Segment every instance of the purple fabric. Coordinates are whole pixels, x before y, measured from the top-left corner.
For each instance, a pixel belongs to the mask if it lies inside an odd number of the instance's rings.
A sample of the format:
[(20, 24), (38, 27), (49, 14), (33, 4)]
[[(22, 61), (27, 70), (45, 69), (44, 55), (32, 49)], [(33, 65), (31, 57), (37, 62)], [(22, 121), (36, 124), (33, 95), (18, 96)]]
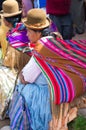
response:
[(33, 8), (33, 6), (31, 0), (22, 0), (23, 10), (23, 16), (26, 16), (28, 11)]
[(26, 27), (21, 23), (17, 23), (19, 24), (16, 24), (15, 28), (11, 30), (7, 33), (7, 40), (8, 40), (10, 45), (12, 45), (14, 43), (28, 43), (29, 41), (27, 36), (27, 32)]
[(28, 43), (28, 38), (26, 37), (26, 33), (28, 32), (24, 31), (21, 31), (23, 32), (15, 32), (11, 35), (9, 37), (9, 43), (12, 44), (18, 42)]

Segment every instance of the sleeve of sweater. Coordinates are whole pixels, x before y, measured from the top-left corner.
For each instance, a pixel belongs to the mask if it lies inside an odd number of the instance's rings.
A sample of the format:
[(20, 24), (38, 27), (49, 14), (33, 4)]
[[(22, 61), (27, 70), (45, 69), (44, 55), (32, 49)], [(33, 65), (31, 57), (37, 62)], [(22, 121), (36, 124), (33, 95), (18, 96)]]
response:
[(39, 67), (35, 62), (33, 57), (32, 56), (29, 62), (28, 62), (24, 68), (23, 67), (22, 73), (24, 77), (24, 80), (30, 83), (36, 82), (35, 81), (39, 75), (40, 75), (41, 71)]

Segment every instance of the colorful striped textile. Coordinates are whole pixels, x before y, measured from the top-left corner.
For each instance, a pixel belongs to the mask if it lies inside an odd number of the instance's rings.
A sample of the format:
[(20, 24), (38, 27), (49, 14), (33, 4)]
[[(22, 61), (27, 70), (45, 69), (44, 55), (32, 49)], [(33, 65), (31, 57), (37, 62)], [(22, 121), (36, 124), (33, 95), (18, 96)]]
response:
[(7, 33), (7, 40), (8, 40), (10, 45), (14, 48), (20, 51), (23, 51), (21, 50), (27, 46), (29, 41), (27, 35), (27, 31), (25, 25), (21, 23), (17, 23), (15, 26), (15, 28), (14, 28)]
[(46, 77), (49, 84), (51, 90), (52, 100), (53, 100), (55, 104), (59, 104), (63, 102), (69, 102), (73, 100), (75, 95), (74, 88), (71, 82), (71, 81), (65, 73), (64, 71), (63, 71), (59, 68), (52, 66), (43, 60), (35, 56), (34, 58), (36, 61), (36, 62), (39, 66), (45, 76)]
[[(20, 51), (21, 51), (26, 47), (28, 47), (29, 40), (27, 36), (27, 31), (25, 25), (21, 23), (17, 23), (15, 26), (15, 28), (11, 30), (7, 33), (7, 40), (8, 40), (10, 45), (14, 48)], [(52, 21), (49, 30), (50, 28), (50, 32), (56, 32), (57, 31), (57, 27), (56, 26)], [(31, 55), (30, 51), (27, 51), (28, 55)], [(33, 45), (30, 46), (33, 48)]]
[(85, 92), (86, 90), (86, 47), (85, 40), (80, 41), (72, 40), (62, 40), (58, 38), (56, 40), (52, 37), (48, 37), (41, 38), (39, 42), (36, 45), (34, 49), (34, 55), (36, 62), (40, 67), (42, 71), (46, 77), (49, 83), (51, 89), (52, 97), (52, 98), (55, 103), (55, 104), (59, 104), (63, 102), (71, 102), (75, 97), (79, 96)]
[(9, 111), (10, 122), (10, 126), (12, 130), (32, 130), (30, 126), (31, 121), (30, 116), (30, 114), (27, 103), (26, 104), (25, 99), (22, 94), (23, 85), (21, 91), (19, 92), (17, 87), (20, 87), (18, 86), (17, 86), (15, 91), (14, 92), (12, 100), (10, 104)]
[[(51, 36), (46, 36), (48, 37), (44, 37), (39, 40), (34, 47), (34, 51), (32, 51), (32, 53), (36, 62), (40, 67), (42, 71), (47, 79), (48, 82), (51, 89), (52, 99), (53, 100), (55, 104), (59, 104), (63, 102), (70, 102), (75, 98), (79, 96), (85, 92), (86, 90), (86, 40), (64, 40), (58, 39), (60, 38), (55, 39)], [(29, 51), (25, 52), (28, 54)], [(20, 48), (21, 48), (22, 51), (22, 45)], [(17, 47), (16, 49), (18, 49)]]

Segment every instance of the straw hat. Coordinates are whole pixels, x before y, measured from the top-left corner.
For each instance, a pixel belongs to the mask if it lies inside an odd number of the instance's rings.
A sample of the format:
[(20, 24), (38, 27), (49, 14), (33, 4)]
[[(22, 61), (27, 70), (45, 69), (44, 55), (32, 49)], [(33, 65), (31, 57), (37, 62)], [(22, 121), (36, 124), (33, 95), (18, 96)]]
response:
[(27, 12), (27, 18), (25, 22), (24, 20), (24, 23), (28, 28), (33, 29), (39, 30), (47, 27), (50, 25), (50, 19), (46, 17), (46, 13), (43, 9), (39, 9), (35, 8), (30, 10)]
[(4, 17), (8, 17), (15, 16), (22, 13), (22, 12), (23, 11), (19, 10), (19, 6), (17, 1), (15, 0), (7, 0), (3, 2), (2, 7), (3, 11), (3, 15)]

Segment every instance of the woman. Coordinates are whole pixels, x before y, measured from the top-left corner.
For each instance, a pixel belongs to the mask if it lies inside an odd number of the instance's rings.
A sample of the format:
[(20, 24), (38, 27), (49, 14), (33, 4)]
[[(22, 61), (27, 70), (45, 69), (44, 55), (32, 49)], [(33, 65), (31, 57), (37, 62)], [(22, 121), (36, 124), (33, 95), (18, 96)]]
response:
[(1, 19), (0, 17), (1, 22), (0, 31), (0, 43), (2, 55), (1, 59), (2, 58), (3, 59), (5, 57), (7, 45), (6, 34), (8, 31), (8, 27), (6, 27), (3, 21), (3, 17), (1, 13)]
[[(78, 111), (75, 109), (71, 109), (73, 110), (68, 112), (68, 105), (65, 105), (66, 110), (64, 112), (64, 117), (62, 117), (62, 105), (59, 115), (56, 108), (56, 112), (53, 106), (52, 111), (51, 110), (50, 100), (51, 100), (51, 103), (57, 105), (61, 104), (65, 102), (72, 102), (76, 97), (81, 95), (82, 94), (86, 91), (85, 87), (86, 77), (86, 64), (85, 57), (86, 59), (85, 51), (86, 53), (86, 48), (83, 44), (85, 41), (80, 42), (69, 40), (66, 41), (59, 38), (54, 35), (52, 36), (50, 32), (50, 21), (46, 16), (45, 12), (41, 9), (31, 9), (27, 14), (27, 20), (24, 22), (28, 30), (27, 34), (30, 40), (28, 51), (26, 48), (27, 54), (32, 53), (32, 57), (28, 63), (23, 69), (20, 74), (19, 79), (20, 77), (20, 82), (16, 87), (12, 101), (9, 110), (10, 124), (11, 129), (20, 129), (22, 130), (26, 128), (26, 129), (39, 130), (57, 129), (57, 128), (62, 129), (62, 123), (63, 125), (63, 130), (67, 129), (67, 122), (70, 121), (71, 113), (75, 114), (77, 114), (72, 112), (76, 112)], [(50, 121), (56, 119), (53, 124), (49, 126)], [(50, 93), (52, 98), (50, 99), (50, 95)], [(59, 121), (57, 117), (57, 116), (59, 116)], [(77, 50), (79, 49), (80, 51)], [(75, 55), (76, 52), (76, 57)], [(54, 126), (53, 128), (51, 127)]]
[[(7, 34), (7, 41), (8, 43), (6, 53), (4, 58), (3, 61), (2, 65), (0, 67), (0, 119), (4, 119), (6, 115), (6, 111), (13, 92), (17, 77), (17, 75), (21, 69), (22, 69), (29, 59), (29, 57), (25, 54), (16, 50), (11, 45), (14, 43), (16, 43), (17, 48), (21, 43), (23, 48), (23, 44), (28, 43), (28, 39), (26, 35), (27, 32), (25, 27), (24, 24), (21, 23), (22, 12), (23, 11), (19, 10), (18, 3), (14, 0), (5, 0), (2, 5), (3, 11), (3, 16), (5, 25), (9, 28), (9, 30)], [(10, 11), (9, 9), (10, 7)]]
[[(29, 124), (25, 127), (28, 129), (38, 130), (48, 130), (49, 126), (49, 123), (51, 119), (50, 101), (50, 96), (48, 88), (48, 84), (45, 78), (41, 72), (41, 71), (37, 65), (36, 65), (34, 61), (33, 56), (32, 57), (29, 63), (29, 64), (25, 66), (25, 68), (23, 68), (23, 74), (24, 72), (27, 75), (28, 73), (29, 75), (29, 77), (26, 76), (27, 80), (25, 82), (22, 78), (20, 73), (20, 79), (21, 83), (18, 84), (16, 88), (16, 90), (21, 93), (20, 97), (23, 94), (25, 101), (27, 105), (27, 109), (28, 107), (31, 115), (30, 118), (32, 123), (27, 123)], [(15, 102), (15, 100), (19, 101), (20, 99), (18, 99), (18, 100), (14, 98), (12, 102), (14, 102), (11, 106), (9, 112), (10, 119), (11, 123), (10, 122), (11, 129), (18, 129), (22, 128), (22, 130), (25, 129), (24, 122), (27, 120), (23, 121), (25, 120), (22, 121), (21, 111), (19, 110), (18, 112), (19, 107), (21, 107), (22, 106), (17, 107), (19, 103), (19, 102), (17, 103), (15, 108), (14, 108)], [(41, 29), (43, 30), (29, 30), (31, 31), (27, 33), (29, 34), (30, 33), (29, 37), (31, 42), (31, 44), (29, 45), (32, 51), (34, 48), (34, 46), (36, 42), (37, 41), (43, 36), (49, 35), (50, 31), (49, 27), (50, 23), (50, 20), (47, 20), (49, 22), (42, 28)], [(45, 18), (46, 19), (46, 15), (44, 11), (42, 12), (41, 12)], [(29, 68), (27, 69), (28, 65), (29, 65), (30, 66), (30, 70)], [(12, 114), (13, 110), (13, 108), (15, 114)], [(16, 119), (17, 122), (14, 121), (13, 118)], [(29, 101), (27, 104), (26, 100)], [(29, 99), (33, 98), (30, 101)], [(43, 106), (46, 106), (44, 109)], [(37, 20), (38, 22), (38, 18), (37, 16)], [(27, 90), (27, 95), (26, 93)], [(20, 113), (19, 115), (17, 114)], [(26, 73), (27, 70), (27, 73), (27, 74)], [(25, 85), (26, 83), (26, 87)], [(29, 95), (28, 93), (29, 91)], [(22, 83), (24, 84), (21, 84)], [(28, 83), (30, 84), (27, 84)], [(15, 97), (15, 94), (14, 95)], [(18, 124), (19, 123), (21, 124)]]

